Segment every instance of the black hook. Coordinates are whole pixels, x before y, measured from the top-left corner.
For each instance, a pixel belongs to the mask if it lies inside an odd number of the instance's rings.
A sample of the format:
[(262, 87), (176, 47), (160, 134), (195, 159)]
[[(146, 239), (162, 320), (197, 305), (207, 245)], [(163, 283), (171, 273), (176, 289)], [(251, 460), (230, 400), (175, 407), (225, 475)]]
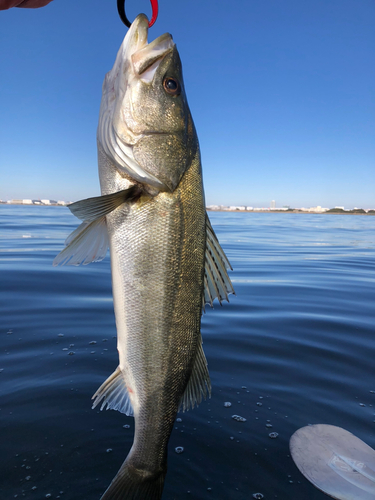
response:
[[(129, 28), (130, 28), (131, 24), (126, 15), (125, 10), (125, 0), (117, 0), (117, 6), (119, 15), (123, 23)], [(158, 1), (156, 0), (149, 0), (151, 1), (152, 9), (152, 17), (150, 22), (149, 23), (149, 27), (150, 27), (155, 23), (158, 13)]]
[(131, 25), (131, 24), (128, 19), (125, 12), (125, 1), (123, 0), (117, 0), (117, 7), (119, 15), (123, 23), (129, 28)]

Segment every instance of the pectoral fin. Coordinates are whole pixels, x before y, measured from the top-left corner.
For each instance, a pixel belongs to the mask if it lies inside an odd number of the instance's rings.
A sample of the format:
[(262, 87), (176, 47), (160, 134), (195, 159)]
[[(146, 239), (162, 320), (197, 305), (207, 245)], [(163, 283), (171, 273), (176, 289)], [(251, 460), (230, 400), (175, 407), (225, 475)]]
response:
[(114, 193), (97, 197), (94, 197), (78, 201), (67, 206), (73, 214), (78, 218), (85, 221), (92, 221), (108, 214), (124, 203), (137, 200), (142, 195), (142, 190), (136, 185), (134, 185), (127, 189)]
[(86, 265), (90, 263), (103, 260), (106, 254), (109, 245), (106, 221), (106, 215), (110, 213), (124, 203), (135, 201), (141, 196), (142, 191), (136, 184), (127, 189), (107, 195), (85, 199), (68, 205), (69, 208), (76, 217), (85, 221), (65, 240), (65, 247), (56, 257), (53, 262), (53, 266), (62, 265)]
[(232, 268), (223, 250), (220, 245), (206, 213), (206, 255), (205, 266), (204, 291), (202, 299), (203, 305), (203, 312), (205, 304), (210, 304), (213, 308), (213, 301), (217, 297), (221, 305), (221, 300), (225, 300), (229, 301), (228, 296), (229, 293), (235, 294), (234, 289), (226, 269), (232, 269)]

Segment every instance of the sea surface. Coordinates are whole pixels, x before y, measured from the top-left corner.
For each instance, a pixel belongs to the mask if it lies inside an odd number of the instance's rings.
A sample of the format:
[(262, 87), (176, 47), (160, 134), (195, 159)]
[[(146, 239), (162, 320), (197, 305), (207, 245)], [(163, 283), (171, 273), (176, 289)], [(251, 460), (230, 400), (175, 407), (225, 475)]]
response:
[[(214, 310), (207, 307), (202, 323), (203, 340), (213, 386), (211, 399), (192, 411), (179, 414), (169, 445), (169, 467), (162, 500), (251, 500), (257, 492), (266, 499), (328, 499), (303, 477), (290, 458), (289, 439), (298, 428), (315, 423), (332, 424), (346, 429), (375, 448), (375, 217), (350, 215), (221, 213), (210, 212), (213, 226), (234, 270), (230, 273), (236, 292), (222, 307), (216, 302)], [(98, 500), (120, 467), (131, 445), (134, 426), (133, 419), (117, 412), (91, 410), (91, 397), (99, 386), (117, 367), (116, 333), (112, 301), (109, 257), (100, 263), (77, 267), (52, 267), (53, 258), (63, 247), (64, 240), (79, 223), (65, 207), (0, 206), (0, 498)], [(245, 422), (234, 421), (232, 415), (244, 416)], [(183, 453), (176, 453), (176, 447), (183, 447)]]

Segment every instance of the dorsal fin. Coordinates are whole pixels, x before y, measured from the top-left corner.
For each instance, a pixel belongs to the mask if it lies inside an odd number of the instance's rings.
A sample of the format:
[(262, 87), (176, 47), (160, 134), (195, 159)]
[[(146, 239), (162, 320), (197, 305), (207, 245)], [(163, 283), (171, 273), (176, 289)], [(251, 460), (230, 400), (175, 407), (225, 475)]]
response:
[(184, 411), (190, 408), (193, 409), (195, 405), (199, 405), (203, 399), (206, 399), (207, 395), (211, 397), (211, 384), (207, 365), (207, 361), (203, 350), (201, 333), (199, 334), (197, 351), (191, 375), (184, 393), (181, 399), (179, 411), (180, 410)]
[(232, 268), (220, 244), (212, 227), (207, 214), (206, 215), (206, 255), (205, 266), (204, 289), (202, 300), (203, 304), (203, 312), (205, 304), (210, 304), (213, 308), (213, 302), (215, 298), (218, 298), (220, 305), (222, 300), (228, 300), (228, 294), (235, 294), (234, 289), (226, 269), (232, 269)]

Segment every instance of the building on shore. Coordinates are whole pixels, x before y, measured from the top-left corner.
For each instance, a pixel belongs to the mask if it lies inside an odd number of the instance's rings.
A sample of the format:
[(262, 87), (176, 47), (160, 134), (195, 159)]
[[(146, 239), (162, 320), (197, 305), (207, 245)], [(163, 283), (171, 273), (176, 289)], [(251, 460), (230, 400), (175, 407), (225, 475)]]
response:
[(230, 205), (229, 210), (234, 211), (243, 211), (245, 210), (245, 206), (231, 206)]
[(310, 212), (320, 213), (325, 212), (329, 210), (328, 208), (323, 208), (320, 206), (316, 206), (318, 207), (312, 207), (307, 210)]
[[(12, 199), (8, 200), (0, 200), (0, 204), (23, 205), (28, 205), (49, 206), (63, 206), (65, 207), (73, 203), (72, 201), (57, 200), (47, 199)], [(223, 210), (228, 209), (228, 207), (218, 206), (212, 206), (211, 210)], [(208, 205), (207, 209), (209, 210), (210, 208)]]

